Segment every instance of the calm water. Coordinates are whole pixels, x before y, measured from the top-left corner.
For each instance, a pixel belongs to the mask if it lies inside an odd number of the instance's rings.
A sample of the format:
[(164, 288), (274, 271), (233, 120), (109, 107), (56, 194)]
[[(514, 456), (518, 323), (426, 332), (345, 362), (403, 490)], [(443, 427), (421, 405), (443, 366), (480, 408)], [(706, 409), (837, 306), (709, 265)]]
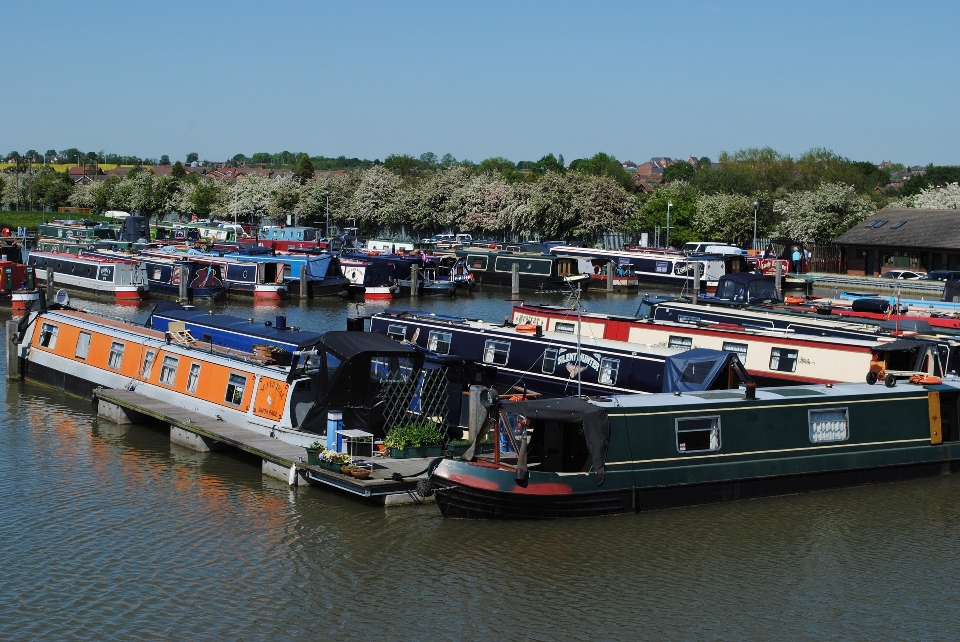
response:
[[(86, 402), (37, 385), (13, 382), (5, 385), (0, 413), (0, 538), (4, 558), (0, 597), (0, 639), (290, 639), (296, 636), (400, 640), (741, 639), (956, 639), (960, 621), (954, 598), (960, 587), (960, 476), (588, 520), (541, 523), (443, 520), (435, 506), (377, 508), (335, 493), (311, 488), (293, 489), (261, 475), (258, 461), (227, 454), (204, 455), (173, 446), (164, 431), (97, 421)], [(343, 329), (348, 305), (338, 300), (283, 306), (290, 323), (316, 329)], [(422, 299), (416, 307), (497, 320), (510, 312), (500, 291), (455, 301)], [(636, 297), (597, 298), (585, 302), (592, 311), (634, 312)], [(141, 321), (150, 309), (78, 304)], [(270, 319), (277, 308), (219, 305), (234, 314)]]

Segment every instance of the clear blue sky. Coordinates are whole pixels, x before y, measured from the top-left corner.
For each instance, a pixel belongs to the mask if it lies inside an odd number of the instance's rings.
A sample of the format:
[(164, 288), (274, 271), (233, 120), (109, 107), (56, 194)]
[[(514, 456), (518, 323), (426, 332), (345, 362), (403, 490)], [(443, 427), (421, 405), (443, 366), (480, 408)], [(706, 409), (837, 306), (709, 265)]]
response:
[(202, 159), (221, 160), (238, 153), (305, 151), (313, 155), (384, 158), (390, 154), (448, 153), (476, 162), (492, 156), (534, 161), (546, 153), (562, 154), (567, 162), (601, 151), (638, 162), (657, 156), (717, 156), (720, 152), (764, 145), (794, 156), (818, 146), (856, 160), (960, 164), (960, 52), (956, 33), (960, 18), (960, 2), (813, 1), (505, 2), (263, 2), (52, 2), (2, 2), (0, 152), (67, 148), (176, 159), (196, 150)]

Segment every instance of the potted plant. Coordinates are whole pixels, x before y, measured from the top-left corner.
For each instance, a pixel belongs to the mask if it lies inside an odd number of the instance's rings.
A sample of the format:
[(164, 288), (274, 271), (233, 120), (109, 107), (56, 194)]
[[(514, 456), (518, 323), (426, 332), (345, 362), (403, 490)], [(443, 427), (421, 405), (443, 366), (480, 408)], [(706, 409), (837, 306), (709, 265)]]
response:
[(398, 425), (392, 428), (384, 441), (385, 446), (389, 451), (392, 458), (435, 457), (442, 455), (442, 447), (443, 437), (437, 424), (427, 421), (422, 421)]
[(271, 355), (278, 366), (285, 367), (289, 367), (292, 362), (292, 353), (280, 346), (270, 346)]
[(272, 350), (273, 346), (266, 344), (253, 344), (252, 349), (253, 353), (259, 357), (268, 358), (272, 358)]
[(456, 440), (451, 440), (447, 445), (447, 451), (453, 456), (460, 456), (464, 454), (468, 448), (472, 445), (473, 441), (468, 439), (458, 439)]
[(307, 463), (310, 465), (319, 465), (320, 461), (319, 458), (319, 454), (325, 451), (324, 445), (319, 441), (315, 441), (306, 448), (307, 454)]

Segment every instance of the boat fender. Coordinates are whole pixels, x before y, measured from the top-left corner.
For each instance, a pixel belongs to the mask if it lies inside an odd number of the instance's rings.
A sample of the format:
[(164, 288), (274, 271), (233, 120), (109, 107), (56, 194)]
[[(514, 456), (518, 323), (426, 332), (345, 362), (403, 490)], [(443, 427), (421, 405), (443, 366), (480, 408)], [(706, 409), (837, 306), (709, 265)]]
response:
[(536, 326), (532, 324), (520, 324), (515, 327), (517, 333), (528, 333), (532, 334), (536, 332)]
[(97, 395), (95, 393), (91, 398), (91, 402), (92, 410), (95, 414), (98, 413), (99, 400)]
[(292, 464), (289, 470), (288, 479), (288, 485), (293, 486), (297, 486), (297, 469), (296, 464)]
[(942, 382), (941, 378), (935, 376), (925, 375), (914, 375), (909, 378), (910, 383), (921, 385), (932, 385), (941, 384)]

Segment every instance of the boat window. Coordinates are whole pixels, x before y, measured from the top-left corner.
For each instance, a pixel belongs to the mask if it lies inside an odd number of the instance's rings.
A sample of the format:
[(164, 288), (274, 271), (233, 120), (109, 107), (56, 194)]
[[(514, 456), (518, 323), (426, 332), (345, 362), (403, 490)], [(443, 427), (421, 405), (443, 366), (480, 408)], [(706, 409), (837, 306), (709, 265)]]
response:
[(558, 349), (554, 348), (549, 348), (544, 351), (542, 363), (542, 373), (551, 374), (555, 371), (558, 354)]
[(445, 355), (450, 353), (452, 337), (452, 333), (448, 332), (434, 331), (430, 331), (428, 339), (427, 349)]
[(692, 337), (676, 336), (670, 335), (668, 342), (668, 347), (683, 350), (687, 350), (692, 348)]
[(599, 383), (603, 384), (612, 385), (616, 383), (618, 377), (619, 363), (619, 359), (603, 358), (601, 360), (599, 375)]
[(843, 441), (847, 440), (849, 436), (849, 421), (847, 408), (826, 409), (808, 410), (809, 437), (812, 443)]
[(159, 378), (159, 382), (164, 385), (173, 386), (175, 382), (178, 365), (178, 358), (171, 356), (164, 356)]
[(145, 379), (149, 379), (156, 354), (154, 350), (147, 350), (145, 355), (141, 372), (141, 378)]
[(721, 429), (720, 416), (675, 419), (678, 452), (692, 452), (715, 451), (720, 450), (721, 442), (720, 437)]
[(240, 406), (242, 403), (247, 377), (242, 375), (231, 373), (230, 375), (225, 397), (226, 402), (233, 405)]
[(91, 333), (87, 332), (80, 332), (77, 343), (75, 356), (80, 359), (86, 359), (88, 355), (91, 341)]
[(666, 261), (656, 261), (656, 273), (669, 274), (670, 272), (670, 263)]
[(798, 355), (798, 350), (775, 347), (771, 349), (771, 354), (769, 368), (771, 370), (783, 372), (795, 372)]
[(468, 256), (469, 265), (470, 269), (479, 270), (486, 270), (487, 266), (487, 257), (475, 256)]
[(574, 323), (564, 322), (557, 322), (554, 328), (555, 332), (573, 334), (576, 327)]
[(56, 324), (46, 323), (42, 323), (39, 341), (39, 345), (46, 348), (53, 349), (55, 346), (58, 330), (58, 326)]
[(509, 357), (510, 347), (510, 342), (491, 340), (486, 340), (483, 355), (483, 362), (488, 363), (492, 363), (502, 365), (506, 365)]
[(160, 280), (161, 278), (161, 273), (162, 271), (160, 267), (155, 267), (153, 271), (153, 274), (152, 279), (155, 280)]
[(387, 335), (388, 337), (397, 341), (404, 341), (406, 338), (406, 334), (407, 326), (404, 324), (391, 324), (388, 326)]
[(200, 363), (192, 363), (188, 374), (187, 387), (187, 393), (195, 393), (198, 385), (200, 370)]
[(121, 367), (124, 353), (125, 343), (113, 341), (111, 345), (108, 360), (108, 366), (112, 369), (119, 370)]
[(722, 345), (722, 350), (735, 353), (738, 357), (741, 363), (746, 364), (748, 345), (743, 343), (724, 341)]

